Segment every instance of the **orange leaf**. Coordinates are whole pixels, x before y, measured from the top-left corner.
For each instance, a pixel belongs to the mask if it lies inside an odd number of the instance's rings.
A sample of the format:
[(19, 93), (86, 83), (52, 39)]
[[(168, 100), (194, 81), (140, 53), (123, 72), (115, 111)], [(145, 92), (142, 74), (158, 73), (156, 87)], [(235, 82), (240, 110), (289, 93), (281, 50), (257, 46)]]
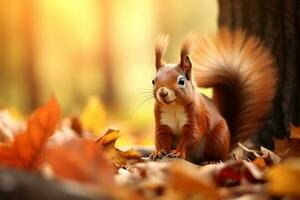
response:
[(265, 159), (263, 157), (259, 157), (257, 158), (252, 162), (260, 169), (266, 169), (267, 165)]
[(16, 135), (14, 142), (9, 145), (0, 145), (0, 165), (9, 166), (13, 167), (26, 169), (30, 170), (35, 169), (38, 165), (40, 161), (43, 148), (46, 143), (48, 138), (54, 133), (55, 129), (60, 117), (60, 108), (55, 97), (51, 97), (47, 104), (37, 109), (32, 115), (29, 119), (27, 123), (27, 130), (23, 133)]
[(123, 166), (127, 164), (127, 163), (131, 163), (142, 162), (142, 160), (141, 156), (139, 152), (133, 149), (130, 149), (126, 151), (122, 151), (115, 147), (115, 144), (117, 140), (120, 136), (120, 134), (118, 130), (108, 129), (103, 136), (102, 136), (96, 140), (96, 143), (100, 144), (106, 154), (116, 165), (117, 166)]
[(290, 124), (290, 129), (291, 133), (290, 138), (293, 139), (300, 139), (300, 126), (297, 127), (292, 124), (291, 122)]
[(170, 169), (169, 175), (167, 179), (167, 188), (165, 196), (165, 199), (175, 199), (179, 200), (188, 199), (196, 199), (217, 200), (221, 199), (217, 189), (214, 184), (210, 181), (197, 174), (198, 170), (190, 165), (186, 165), (186, 163), (182, 162), (177, 162), (172, 165)]
[(279, 157), (283, 158), (300, 156), (300, 140), (298, 139), (274, 139), (275, 145), (274, 153), (278, 155)]
[(46, 160), (50, 165), (54, 173), (58, 178), (65, 179), (87, 183), (93, 184), (97, 184), (111, 186), (113, 183), (113, 176), (114, 170), (112, 164), (108, 162), (102, 150), (93, 140), (85, 139), (72, 139), (62, 146), (55, 146), (47, 148), (46, 153)]

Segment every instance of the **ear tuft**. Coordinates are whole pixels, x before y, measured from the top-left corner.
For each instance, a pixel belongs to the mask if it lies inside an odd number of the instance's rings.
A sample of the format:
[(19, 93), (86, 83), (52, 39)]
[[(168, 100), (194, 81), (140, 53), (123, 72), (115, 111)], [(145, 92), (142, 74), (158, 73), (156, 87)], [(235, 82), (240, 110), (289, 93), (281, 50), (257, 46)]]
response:
[(180, 66), (183, 70), (186, 75), (187, 79), (190, 80), (191, 78), (191, 74), (192, 64), (190, 60), (189, 55), (193, 48), (194, 43), (196, 42), (195, 37), (193, 34), (189, 34), (185, 37), (181, 50), (180, 55), (181, 59), (180, 62)]
[(162, 34), (157, 37), (155, 47), (155, 62), (156, 70), (157, 70), (163, 66), (165, 61), (164, 60), (164, 56), (169, 42), (169, 38), (168, 35)]

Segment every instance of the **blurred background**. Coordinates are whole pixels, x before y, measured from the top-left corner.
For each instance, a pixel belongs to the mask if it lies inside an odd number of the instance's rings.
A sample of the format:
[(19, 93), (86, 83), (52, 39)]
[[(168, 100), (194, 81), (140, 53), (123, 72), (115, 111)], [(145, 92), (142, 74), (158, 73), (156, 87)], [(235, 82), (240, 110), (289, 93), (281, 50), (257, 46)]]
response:
[[(184, 36), (190, 32), (194, 32), (205, 35), (214, 32), (217, 27), (218, 6), (216, 0), (190, 0), (186, 1), (156, 0), (34, 0), (11, 0), (1, 2), (0, 11), (0, 108), (7, 108), (24, 116), (28, 115), (39, 105), (45, 103), (52, 93), (56, 96), (60, 103), (65, 116), (80, 116), (82, 120), (93, 120), (95, 132), (102, 132), (107, 127), (120, 129), (124, 135), (123, 144), (133, 143), (143, 145), (152, 144), (154, 131), (153, 99), (148, 99), (148, 94), (152, 87), (151, 81), (155, 73), (154, 64), (154, 43), (156, 36), (160, 33), (170, 34), (170, 43), (166, 56), (168, 62), (175, 63), (179, 61), (179, 51), (181, 42)], [(94, 111), (94, 116), (90, 113)]]

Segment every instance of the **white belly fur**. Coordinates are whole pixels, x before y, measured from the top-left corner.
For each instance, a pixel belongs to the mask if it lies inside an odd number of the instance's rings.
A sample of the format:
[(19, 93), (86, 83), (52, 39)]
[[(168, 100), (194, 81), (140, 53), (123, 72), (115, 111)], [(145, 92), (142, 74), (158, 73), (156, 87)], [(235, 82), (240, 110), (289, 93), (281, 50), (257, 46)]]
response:
[(175, 134), (180, 134), (182, 128), (187, 122), (187, 116), (183, 106), (171, 105), (173, 106), (165, 106), (161, 108), (161, 115), (160, 122), (162, 125), (166, 125), (170, 127)]

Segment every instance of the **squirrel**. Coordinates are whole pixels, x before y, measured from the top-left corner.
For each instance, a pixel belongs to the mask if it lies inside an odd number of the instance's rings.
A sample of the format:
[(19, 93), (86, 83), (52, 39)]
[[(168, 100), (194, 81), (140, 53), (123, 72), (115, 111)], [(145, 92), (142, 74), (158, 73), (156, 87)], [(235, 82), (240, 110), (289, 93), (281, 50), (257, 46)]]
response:
[[(150, 159), (155, 160), (166, 156), (171, 157), (182, 158), (195, 163), (199, 163), (203, 161), (218, 161), (226, 159), (237, 144), (255, 135), (261, 126), (264, 119), (269, 111), (276, 92), (277, 82), (277, 71), (274, 59), (269, 51), (257, 37), (248, 35), (242, 29), (231, 30), (222, 27), (218, 32), (207, 39), (195, 40), (188, 37), (183, 43), (180, 54), (180, 64), (165, 64), (164, 56), (168, 43), (168, 36), (161, 36), (157, 41), (155, 47), (155, 59), (156, 75), (152, 81), (155, 104), (154, 108), (155, 118), (155, 141), (156, 151), (150, 155)], [(213, 88), (213, 95), (212, 99), (198, 92), (197, 87)]]

